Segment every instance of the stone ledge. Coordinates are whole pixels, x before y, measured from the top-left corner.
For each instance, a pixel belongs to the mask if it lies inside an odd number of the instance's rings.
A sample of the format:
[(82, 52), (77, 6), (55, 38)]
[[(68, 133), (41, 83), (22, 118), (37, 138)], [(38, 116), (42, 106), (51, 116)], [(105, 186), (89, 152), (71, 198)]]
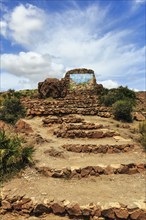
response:
[(7, 213), (11, 213), (15, 212), (19, 215), (36, 216), (42, 216), (40, 215), (45, 214), (49, 215), (51, 213), (62, 216), (67, 215), (70, 217), (74, 217), (75, 218), (79, 217), (84, 219), (84, 218), (92, 220), (98, 219), (112, 219), (117, 220), (121, 219), (134, 220), (145, 220), (146, 214), (146, 209), (136, 206), (130, 207), (126, 205), (125, 206), (121, 206), (118, 202), (115, 204), (109, 204), (106, 208), (99, 205), (98, 205), (91, 203), (87, 205), (81, 206), (77, 203), (69, 203), (71, 202), (65, 200), (61, 201), (50, 201), (46, 199), (45, 199), (43, 203), (36, 203), (35, 205), (31, 199), (18, 196), (18, 197), (14, 196), (16, 197), (10, 198), (7, 197), (2, 199), (0, 207), (0, 215), (2, 216)]

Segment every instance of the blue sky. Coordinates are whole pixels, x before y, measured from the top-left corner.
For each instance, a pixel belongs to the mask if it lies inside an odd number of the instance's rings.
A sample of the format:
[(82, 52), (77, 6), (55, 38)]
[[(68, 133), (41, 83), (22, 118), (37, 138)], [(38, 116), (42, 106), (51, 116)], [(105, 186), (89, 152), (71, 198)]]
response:
[(145, 67), (146, 11), (146, 0), (55, 0), (0, 0), (1, 22), (1, 90), (6, 90), (10, 88), (18, 89), (37, 88), (37, 83), (49, 77), (58, 78), (62, 78), (67, 70), (74, 68), (92, 68), (95, 72), (96, 78), (98, 83), (102, 83), (105, 87), (110, 88), (122, 85), (137, 90), (145, 90)]

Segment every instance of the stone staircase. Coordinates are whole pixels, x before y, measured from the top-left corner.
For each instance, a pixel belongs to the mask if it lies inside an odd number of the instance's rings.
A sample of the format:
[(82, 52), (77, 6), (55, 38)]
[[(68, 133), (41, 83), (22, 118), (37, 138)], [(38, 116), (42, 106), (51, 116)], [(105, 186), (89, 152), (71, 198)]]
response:
[(64, 98), (60, 98), (52, 100), (48, 99), (42, 100), (44, 99), (32, 99), (34, 100), (28, 99), (23, 99), (22, 101), (23, 105), (27, 108), (27, 115), (30, 116), (30, 115), (34, 116), (39, 115), (37, 116), (50, 115), (63, 115), (70, 114), (93, 115), (97, 115), (106, 117), (110, 117), (111, 115), (110, 110), (111, 109), (104, 106), (101, 106), (99, 102), (99, 97), (94, 95), (86, 95), (76, 96), (69, 94)]
[[(21, 178), (15, 178), (10, 182), (5, 184), (3, 191), (3, 198), (1, 212), (10, 212), (25, 215), (31, 220), (31, 216), (40, 217), (45, 214), (45, 219), (55, 219), (52, 214), (60, 216), (60, 219), (65, 219), (106, 220), (118, 220), (122, 219), (133, 220), (144, 220), (146, 216), (146, 211), (144, 193), (146, 163), (145, 162), (145, 155), (140, 146), (134, 140), (134, 133), (129, 133), (132, 138), (124, 137), (124, 134), (130, 132), (129, 126), (117, 127), (112, 120), (110, 124), (108, 119), (103, 119), (96, 116), (90, 116), (90, 121), (88, 116), (78, 116), (72, 115), (66, 116), (56, 116), (52, 115), (42, 119), (36, 118), (25, 120), (32, 127), (34, 134), (38, 133), (45, 139), (51, 140), (50, 141), (35, 145), (36, 151), (34, 157), (36, 162), (34, 168), (29, 168), (22, 174)], [(8, 193), (10, 197), (4, 197)]]

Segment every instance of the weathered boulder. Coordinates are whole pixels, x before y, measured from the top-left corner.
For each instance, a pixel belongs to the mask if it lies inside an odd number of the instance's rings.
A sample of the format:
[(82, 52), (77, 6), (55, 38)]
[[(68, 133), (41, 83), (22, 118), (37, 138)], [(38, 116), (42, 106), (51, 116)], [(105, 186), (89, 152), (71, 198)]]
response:
[(55, 78), (48, 78), (43, 82), (39, 82), (38, 85), (38, 91), (41, 97), (43, 98), (50, 97), (55, 98), (64, 97), (66, 96), (67, 88), (65, 80), (63, 79), (60, 80)]

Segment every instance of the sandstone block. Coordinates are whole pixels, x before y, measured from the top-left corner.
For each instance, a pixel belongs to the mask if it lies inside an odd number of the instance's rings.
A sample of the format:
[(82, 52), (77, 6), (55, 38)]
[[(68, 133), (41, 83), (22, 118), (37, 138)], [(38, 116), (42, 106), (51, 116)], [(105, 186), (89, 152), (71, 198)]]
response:
[(65, 208), (64, 208), (63, 204), (59, 203), (54, 203), (51, 205), (51, 209), (52, 209), (54, 214), (63, 214), (65, 212)]
[(74, 216), (78, 216), (82, 215), (82, 212), (78, 203), (74, 204), (73, 204), (67, 207), (66, 209), (69, 215)]
[(129, 215), (129, 214), (127, 209), (121, 209), (123, 208), (119, 209), (115, 209), (114, 211), (116, 216), (120, 219), (127, 219)]
[(142, 214), (142, 210), (138, 209), (136, 210), (135, 210), (130, 214), (130, 218), (133, 220), (139, 219), (137, 218)]
[(115, 214), (112, 208), (104, 210), (101, 212), (103, 216), (108, 218), (111, 219), (115, 219)]

